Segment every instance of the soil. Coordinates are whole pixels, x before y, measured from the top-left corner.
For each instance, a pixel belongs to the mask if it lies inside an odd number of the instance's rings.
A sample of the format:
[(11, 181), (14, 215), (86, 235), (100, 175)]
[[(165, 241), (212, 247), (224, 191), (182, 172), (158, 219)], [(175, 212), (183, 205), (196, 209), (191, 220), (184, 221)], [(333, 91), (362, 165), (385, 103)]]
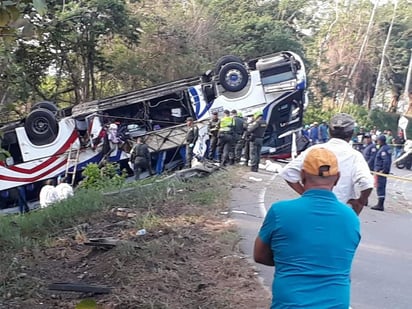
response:
[[(80, 301), (89, 298), (94, 300), (101, 309), (130, 308), (268, 308), (270, 301), (270, 295), (262, 286), (253, 267), (249, 264), (240, 251), (239, 246), (240, 238), (233, 222), (220, 212), (227, 210), (228, 205), (223, 203), (205, 204), (174, 200), (166, 200), (152, 208), (152, 219), (145, 232), (138, 232), (143, 226), (137, 226), (140, 218), (146, 214), (142, 211), (124, 208), (124, 205), (115, 205), (110, 209), (85, 220), (84, 224), (63, 231), (55, 237), (49, 239), (47, 246), (23, 251), (12, 258), (6, 271), (0, 274), (0, 282), (4, 282), (0, 303), (0, 308), (12, 309), (17, 308), (75, 308)], [(94, 294), (79, 292), (69, 292), (49, 290), (49, 284), (62, 283), (78, 283), (111, 288), (111, 294)], [(92, 238), (103, 238), (118, 242), (111, 249), (86, 245)]]

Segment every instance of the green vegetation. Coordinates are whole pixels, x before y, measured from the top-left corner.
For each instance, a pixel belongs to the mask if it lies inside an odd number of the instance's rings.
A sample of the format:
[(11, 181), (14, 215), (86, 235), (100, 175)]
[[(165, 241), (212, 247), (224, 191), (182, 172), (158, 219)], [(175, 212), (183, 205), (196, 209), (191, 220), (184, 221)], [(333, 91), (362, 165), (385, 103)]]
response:
[[(320, 108), (327, 109), (330, 101), (334, 106), (351, 104), (363, 106), (368, 110), (377, 108), (394, 112), (403, 96), (411, 53), (412, 8), (407, 0), (397, 1), (396, 8), (391, 1), (374, 6), (372, 2), (340, 3), (329, 1), (319, 3), (297, 0), (269, 1), (217, 0), (173, 1), (132, 1), (116, 0), (90, 1), (72, 0), (66, 1), (0, 1), (0, 109), (2, 122), (26, 115), (33, 103), (42, 100), (56, 101), (60, 107), (68, 107), (83, 102), (163, 82), (200, 74), (213, 67), (219, 57), (226, 54), (234, 54), (246, 59), (282, 50), (292, 50), (303, 56), (307, 67), (311, 97), (318, 102)], [(381, 81), (377, 81), (382, 57)], [(381, 87), (375, 91), (377, 82)]]

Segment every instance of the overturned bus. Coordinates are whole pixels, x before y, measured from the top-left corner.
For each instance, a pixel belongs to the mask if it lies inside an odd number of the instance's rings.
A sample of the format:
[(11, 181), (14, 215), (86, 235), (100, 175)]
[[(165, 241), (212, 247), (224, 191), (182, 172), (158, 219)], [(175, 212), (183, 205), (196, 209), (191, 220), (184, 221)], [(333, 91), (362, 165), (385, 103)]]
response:
[[(98, 163), (105, 159), (112, 162), (119, 162), (127, 169), (127, 162), (131, 145), (130, 141), (137, 136), (144, 136), (151, 152), (152, 163), (157, 173), (182, 167), (185, 159), (185, 140), (186, 130), (185, 121), (188, 116), (193, 117), (199, 127), (199, 138), (194, 150), (197, 155), (201, 156), (206, 152), (208, 136), (207, 122), (212, 112), (216, 111), (222, 115), (224, 109), (235, 109), (245, 115), (251, 114), (258, 109), (262, 110), (268, 126), (264, 139), (263, 155), (274, 158), (286, 158), (290, 156), (292, 148), (292, 135), (287, 132), (298, 132), (293, 134), (294, 145), (299, 152), (308, 146), (308, 141), (299, 133), (303, 120), (303, 113), (307, 104), (306, 93), (306, 77), (304, 63), (297, 54), (286, 51), (253, 59), (246, 62), (234, 56), (224, 56), (216, 64), (215, 68), (200, 76), (166, 83), (151, 87), (77, 105), (68, 110), (58, 110), (55, 104), (48, 102), (38, 102), (24, 120), (2, 126), (1, 146), (10, 155), (0, 162), (0, 195), (5, 205), (13, 187), (25, 186), (28, 200), (37, 199), (42, 182), (47, 179), (54, 179), (69, 172), (73, 178), (89, 163)], [(108, 123), (116, 123), (122, 143), (114, 149), (107, 150), (100, 137)]]

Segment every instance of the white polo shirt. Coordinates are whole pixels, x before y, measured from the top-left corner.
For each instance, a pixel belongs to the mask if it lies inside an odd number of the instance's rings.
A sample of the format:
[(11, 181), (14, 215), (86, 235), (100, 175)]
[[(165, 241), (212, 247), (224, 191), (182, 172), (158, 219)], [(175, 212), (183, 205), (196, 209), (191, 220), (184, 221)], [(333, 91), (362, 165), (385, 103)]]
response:
[(63, 200), (74, 195), (73, 189), (71, 185), (63, 182), (63, 183), (58, 184), (55, 189), (57, 193), (59, 200)]
[(331, 151), (337, 156), (340, 174), (340, 178), (333, 191), (341, 202), (345, 203), (349, 200), (358, 198), (356, 190), (362, 191), (373, 187), (374, 183), (374, 180), (366, 161), (361, 153), (355, 150), (345, 141), (341, 139), (333, 138), (323, 144), (318, 144), (309, 148), (289, 163), (281, 170), (280, 175), (287, 181), (293, 183), (301, 182), (301, 175), (300, 175), (304, 160), (308, 151), (314, 147), (327, 149)]
[(43, 186), (40, 192), (39, 197), (40, 207), (43, 208), (47, 207), (52, 204), (58, 201), (59, 200), (56, 189), (54, 186), (50, 185), (46, 185), (44, 186)]

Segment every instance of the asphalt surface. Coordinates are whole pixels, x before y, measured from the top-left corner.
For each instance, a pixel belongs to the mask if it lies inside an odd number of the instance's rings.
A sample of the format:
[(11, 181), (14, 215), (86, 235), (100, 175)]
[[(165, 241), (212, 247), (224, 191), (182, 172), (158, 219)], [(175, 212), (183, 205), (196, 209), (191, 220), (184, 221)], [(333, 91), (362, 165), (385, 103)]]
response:
[[(411, 182), (395, 179), (389, 179), (387, 189), (386, 212), (378, 212), (365, 207), (360, 217), (361, 221), (362, 239), (352, 267), (351, 305), (353, 309), (407, 309), (412, 308), (412, 294), (410, 290), (412, 283), (412, 213), (412, 197)], [(254, 263), (252, 259), (253, 244), (267, 209), (276, 201), (298, 197), (277, 174), (262, 171), (258, 173), (246, 172), (237, 185), (233, 188), (231, 205), (232, 209), (231, 217), (238, 222), (242, 238), (241, 248), (256, 266), (265, 286), (270, 289), (271, 287), (274, 269)], [(412, 172), (407, 170), (399, 170), (395, 168), (392, 172), (398, 176), (412, 178)], [(376, 191), (371, 193), (370, 206), (376, 202)]]

